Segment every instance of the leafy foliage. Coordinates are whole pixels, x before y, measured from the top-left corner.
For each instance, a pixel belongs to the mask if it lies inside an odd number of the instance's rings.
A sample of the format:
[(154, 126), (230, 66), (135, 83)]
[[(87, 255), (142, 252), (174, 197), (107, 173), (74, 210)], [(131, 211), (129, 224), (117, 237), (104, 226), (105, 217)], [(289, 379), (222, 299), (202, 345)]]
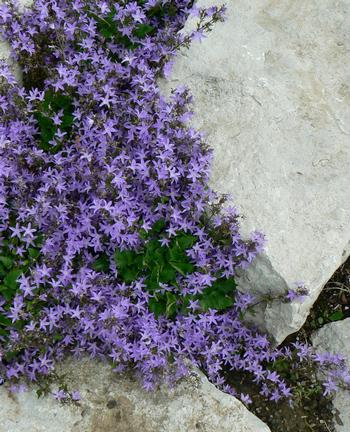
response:
[(112, 7), (110, 12), (106, 16), (102, 17), (90, 12), (89, 13), (90, 16), (94, 17), (97, 23), (97, 28), (99, 32), (104, 38), (108, 42), (117, 43), (124, 46), (125, 48), (133, 50), (140, 46), (138, 42), (133, 41), (133, 39), (141, 40), (148, 36), (151, 36), (156, 30), (156, 28), (146, 23), (141, 23), (135, 26), (132, 32), (132, 36), (128, 37), (119, 30), (118, 26), (118, 22), (116, 20), (116, 11), (114, 7)]
[[(36, 242), (35, 247), (24, 248), (20, 243), (19, 238), (8, 236), (8, 240), (3, 240), (0, 252), (0, 294), (5, 299), (5, 303), (4, 307), (0, 309), (0, 336), (8, 336), (10, 328), (14, 327), (18, 329), (23, 327), (23, 321), (17, 321), (13, 324), (12, 320), (7, 316), (13, 306), (14, 299), (19, 290), (19, 284), (18, 280), (21, 275), (25, 275), (38, 259), (40, 255), (40, 237)], [(17, 252), (21, 250), (20, 254)]]
[(212, 286), (206, 288), (203, 293), (202, 297), (200, 299), (202, 306), (204, 310), (213, 309), (218, 310), (222, 310), (227, 308), (233, 306), (234, 302), (233, 293), (234, 295), (236, 288), (236, 284), (234, 278), (224, 279), (226, 278), (220, 278), (213, 283)]
[(92, 269), (98, 272), (108, 272), (110, 268), (109, 259), (108, 255), (106, 254), (101, 254), (94, 262), (91, 267), (92, 267)]
[[(220, 311), (232, 306), (234, 302), (234, 295), (236, 284), (233, 278), (218, 278), (211, 286), (204, 289), (202, 294), (194, 295), (184, 295), (179, 288), (181, 284), (181, 277), (185, 277), (196, 271), (202, 271), (191, 262), (186, 252), (199, 240), (196, 236), (180, 231), (173, 237), (167, 246), (161, 245), (161, 240), (164, 236), (164, 231), (166, 224), (165, 219), (159, 219), (153, 226), (149, 233), (143, 233), (143, 238), (147, 238), (145, 245), (140, 251), (127, 250), (115, 252), (115, 259), (119, 277), (126, 283), (130, 283), (143, 276), (147, 288), (153, 295), (149, 305), (150, 310), (157, 316), (164, 314), (169, 317), (174, 317), (178, 313), (188, 313), (187, 307), (190, 301), (199, 301), (203, 311), (214, 309)], [(162, 290), (164, 284), (176, 290), (171, 292)], [(97, 260), (92, 268), (96, 269)]]
[(51, 90), (46, 90), (43, 101), (39, 105), (38, 109), (34, 114), (35, 119), (37, 120), (39, 129), (39, 146), (44, 150), (54, 154), (58, 152), (62, 147), (61, 141), (54, 145), (54, 139), (57, 135), (58, 127), (52, 118), (55, 115), (61, 114), (60, 125), (60, 130), (69, 137), (73, 124), (73, 105), (72, 100), (69, 96), (59, 93), (54, 92)]

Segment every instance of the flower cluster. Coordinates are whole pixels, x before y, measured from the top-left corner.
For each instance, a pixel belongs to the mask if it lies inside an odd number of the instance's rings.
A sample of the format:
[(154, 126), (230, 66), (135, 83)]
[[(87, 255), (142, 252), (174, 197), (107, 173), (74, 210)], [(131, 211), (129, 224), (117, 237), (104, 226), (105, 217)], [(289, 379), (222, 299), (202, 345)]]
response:
[(308, 295), (308, 291), (304, 283), (300, 281), (301, 282), (295, 282), (295, 289), (291, 290), (293, 289), (288, 290), (285, 300), (286, 302), (290, 302), (298, 300), (299, 301), (303, 301)]
[[(189, 126), (191, 96), (186, 88), (177, 88), (168, 102), (160, 94), (156, 79), (167, 69), (178, 48), (199, 37), (223, 16), (224, 8), (193, 9), (191, 0), (119, 0), (35, 0), (33, 6), (22, 13), (11, 0), (7, 0), (0, 7), (1, 34), (11, 45), (12, 57), (21, 67), (23, 78), (18, 82), (5, 62), (0, 65), (0, 246), (14, 267), (10, 287), (1, 271), (6, 262), (0, 259), (1, 299), (0, 307), (1, 375), (15, 384), (23, 376), (33, 381), (52, 372), (56, 361), (71, 352), (77, 356), (87, 353), (93, 357), (110, 361), (117, 372), (131, 367), (149, 390), (161, 380), (174, 381), (187, 374), (187, 361), (204, 369), (212, 382), (232, 393), (233, 389), (225, 385), (224, 368), (252, 373), (263, 394), (274, 400), (291, 395), (291, 391), (281, 377), (269, 370), (268, 364), (290, 353), (284, 349), (273, 349), (266, 336), (242, 324), (241, 315), (255, 301), (251, 296), (238, 293), (233, 279), (237, 270), (246, 268), (263, 248), (265, 236), (256, 232), (247, 240), (242, 239), (239, 230), (239, 217), (235, 208), (222, 209), (223, 199), (208, 187), (212, 153), (198, 132)], [(197, 29), (189, 35), (179, 32), (191, 12), (200, 17)], [(61, 390), (55, 396), (60, 399), (65, 397)]]

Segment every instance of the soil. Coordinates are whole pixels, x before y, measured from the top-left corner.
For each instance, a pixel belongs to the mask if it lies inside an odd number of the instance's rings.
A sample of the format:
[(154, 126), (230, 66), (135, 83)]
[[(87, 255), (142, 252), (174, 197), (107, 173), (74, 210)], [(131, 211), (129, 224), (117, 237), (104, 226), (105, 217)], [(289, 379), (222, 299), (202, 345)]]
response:
[[(250, 410), (269, 426), (272, 432), (335, 432), (334, 423), (341, 423), (337, 412), (335, 412), (330, 399), (323, 396), (321, 387), (316, 375), (316, 371), (307, 367), (297, 371), (297, 376), (287, 373), (283, 378), (297, 391), (298, 397), (296, 403), (291, 407), (287, 401), (269, 402), (259, 394), (259, 388), (254, 384), (249, 376), (240, 376), (232, 372), (228, 374), (228, 379), (237, 391), (249, 394), (252, 399), (252, 404), (248, 406)], [(314, 331), (329, 323), (350, 317), (350, 257), (335, 273), (326, 285), (318, 299), (315, 303), (303, 328), (295, 334), (289, 336), (283, 344), (288, 344), (297, 340), (311, 342), (311, 336)]]
[[(300, 400), (298, 404), (291, 407), (287, 401), (270, 402), (264, 397), (259, 394), (259, 388), (253, 385), (249, 379), (241, 379), (239, 383), (232, 379), (231, 382), (239, 390), (250, 395), (253, 403), (247, 408), (270, 427), (271, 432), (334, 432), (332, 407), (331, 400), (322, 396), (321, 392), (309, 397), (304, 396)], [(308, 385), (307, 379), (303, 385)]]

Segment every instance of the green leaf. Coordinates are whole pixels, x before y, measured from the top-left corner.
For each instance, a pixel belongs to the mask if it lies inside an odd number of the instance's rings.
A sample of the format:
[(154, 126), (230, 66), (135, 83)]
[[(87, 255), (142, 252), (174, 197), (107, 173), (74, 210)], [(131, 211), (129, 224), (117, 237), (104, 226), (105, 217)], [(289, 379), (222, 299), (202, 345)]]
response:
[(100, 17), (95, 14), (90, 12), (89, 15), (92, 16), (97, 23), (97, 29), (102, 36), (108, 41), (114, 40), (115, 42), (123, 45), (127, 48), (134, 49), (137, 45), (131, 42), (131, 41), (127, 36), (122, 34), (118, 29), (117, 24), (114, 19), (116, 11), (114, 7), (111, 11), (106, 17)]
[(40, 250), (35, 248), (29, 248), (28, 251), (29, 257), (33, 259), (37, 259), (40, 255)]
[(146, 284), (147, 289), (152, 292), (153, 291), (160, 289), (159, 282), (156, 278), (152, 277), (148, 277), (145, 282)]
[(202, 307), (205, 311), (209, 309), (222, 310), (232, 306), (234, 303), (233, 298), (225, 295), (222, 293), (212, 292), (204, 290), (202, 297), (200, 301)]
[(158, 240), (156, 239), (152, 239), (154, 240), (149, 240), (145, 246), (146, 252), (146, 254), (151, 254), (156, 250), (160, 248), (160, 244)]
[(11, 289), (4, 285), (0, 285), (0, 291), (2, 295), (6, 300), (6, 301), (10, 301), (13, 297), (13, 291)]
[(332, 321), (338, 321), (343, 319), (344, 317), (344, 315), (342, 311), (337, 311), (333, 313), (332, 313), (329, 318)]
[(190, 234), (183, 234), (176, 237), (176, 241), (180, 248), (183, 249), (189, 249), (197, 242), (198, 238)]
[(174, 246), (170, 247), (168, 252), (169, 254), (169, 261), (180, 262), (184, 262), (188, 261), (188, 257), (187, 256), (182, 249), (178, 246)]
[(220, 278), (215, 281), (212, 285), (211, 289), (214, 291), (219, 291), (226, 294), (232, 293), (236, 290), (236, 286), (237, 286), (235, 281), (233, 277), (228, 279), (224, 278)]
[(64, 114), (63, 118), (62, 116), (61, 129), (64, 131), (66, 131), (70, 129), (74, 122), (74, 118), (73, 115), (69, 114)]
[(42, 142), (42, 146), (46, 149), (52, 147), (49, 141), (51, 141), (54, 137), (57, 131), (57, 128), (54, 123), (52, 119), (46, 116), (40, 112), (36, 112), (35, 111), (34, 116), (38, 123), (40, 133), (40, 137)]
[(0, 327), (0, 336), (7, 336), (9, 335), (9, 331), (5, 329)]
[(0, 261), (7, 269), (11, 269), (13, 265), (13, 259), (11, 257), (7, 256), (0, 256)]
[(136, 280), (139, 274), (139, 270), (136, 268), (129, 267), (125, 269), (124, 269), (120, 274), (122, 278), (125, 282), (130, 283)]
[(119, 251), (121, 250), (116, 250), (114, 256), (118, 272), (118, 274), (125, 282), (129, 283), (135, 280), (138, 276), (142, 269), (143, 265), (143, 255), (131, 250)]
[(166, 316), (169, 318), (173, 317), (176, 315), (177, 309), (177, 296), (170, 292), (167, 292), (166, 295)]
[(102, 35), (105, 39), (110, 40), (116, 33), (116, 29), (113, 28), (108, 25), (100, 25), (99, 28), (99, 30)]
[(22, 320), (17, 320), (16, 322), (12, 324), (14, 328), (16, 328), (18, 330), (22, 330), (27, 323), (26, 321)]
[(184, 276), (186, 276), (186, 274), (191, 273), (194, 271), (194, 265), (190, 263), (185, 262), (181, 262), (169, 261), (169, 264), (176, 270), (181, 274)]
[(168, 283), (176, 280), (176, 273), (173, 267), (166, 267), (166, 268), (162, 268), (159, 273), (159, 281), (163, 283)]
[(210, 286), (206, 288), (203, 292), (200, 302), (204, 310), (212, 309), (221, 310), (231, 307), (234, 303), (233, 293), (235, 292), (236, 288), (236, 283), (234, 278), (219, 278)]
[(39, 233), (36, 238), (35, 241), (36, 246), (39, 248), (41, 248), (43, 244), (44, 240), (44, 235), (41, 233)]
[(0, 314), (0, 325), (7, 327), (12, 325), (12, 321), (7, 317), (4, 317), (6, 316)]
[(115, 8), (112, 8), (112, 9), (106, 17), (102, 18), (94, 14), (90, 14), (97, 22), (97, 28), (100, 33), (107, 39), (111, 38), (118, 33), (117, 26), (116, 28), (116, 24), (114, 21), (115, 11), (116, 13)]
[(182, 301), (181, 308), (180, 310), (183, 315), (187, 314), (189, 312), (188, 307), (191, 299), (192, 300), (193, 300), (193, 296), (189, 295), (187, 295), (183, 297), (182, 296), (181, 301)]
[(242, 322), (243, 321), (245, 317), (245, 313), (241, 311), (239, 311), (239, 318)]
[(5, 285), (9, 288), (14, 291), (17, 289), (19, 284), (18, 284), (17, 280), (22, 273), (23, 272), (22, 269), (13, 269), (7, 274), (3, 281)]
[(154, 234), (159, 233), (163, 231), (166, 225), (166, 222), (164, 218), (160, 218), (157, 222), (156, 221), (152, 227), (151, 231), (153, 235)]
[(60, 93), (53, 92), (52, 90), (47, 90), (43, 101), (34, 114), (34, 117), (38, 123), (40, 143), (40, 148), (53, 154), (57, 153), (63, 145), (59, 144), (53, 147), (50, 143), (57, 132), (57, 127), (51, 117), (55, 114), (62, 110), (63, 114), (60, 127), (63, 131), (69, 134), (74, 121), (73, 113), (74, 109), (72, 98), (70, 96)]
[(0, 279), (1, 279), (6, 276), (6, 275), (8, 271), (0, 262)]
[(287, 372), (289, 371), (290, 367), (290, 365), (286, 359), (277, 359), (279, 360), (275, 360), (271, 366), (271, 369), (276, 371), (280, 373)]
[(163, 295), (161, 298), (151, 298), (148, 303), (149, 309), (150, 311), (154, 313), (154, 314), (157, 319), (160, 315), (164, 315), (166, 312), (167, 306), (167, 302)]
[(134, 261), (137, 254), (134, 251), (130, 250), (126, 250), (120, 251), (122, 250), (116, 250), (114, 256), (116, 264), (119, 270), (120, 269), (126, 269), (127, 267), (132, 265)]
[(170, 197), (166, 196), (164, 196), (160, 198), (160, 202), (163, 204), (165, 204), (169, 203), (170, 199)]
[(169, 16), (167, 17), (172, 17), (176, 16), (177, 12), (177, 7), (173, 4), (168, 4), (162, 5), (164, 4), (160, 4), (156, 5), (152, 8), (148, 10), (146, 14), (150, 18), (156, 18), (161, 21), (164, 17)]
[(149, 274), (150, 279), (154, 280), (158, 285), (159, 283), (159, 279), (161, 268), (159, 265), (155, 264), (154, 266), (149, 269), (150, 270)]
[(7, 351), (4, 356), (4, 357), (6, 361), (10, 361), (14, 359), (18, 355), (20, 351)]
[(157, 267), (159, 271), (166, 266), (166, 252), (167, 252), (166, 248), (160, 246), (159, 242), (155, 239), (148, 242), (145, 247), (145, 254), (143, 258), (143, 266), (151, 272)]
[(140, 272), (143, 269), (144, 265), (144, 254), (142, 253), (138, 254), (137, 254), (134, 261), (134, 264)]
[(133, 31), (134, 36), (135, 36), (141, 39), (146, 37), (146, 36), (150, 35), (155, 32), (155, 27), (152, 26), (147, 24), (139, 24)]
[(108, 271), (110, 267), (109, 258), (107, 254), (101, 254), (92, 265), (92, 269), (98, 272), (106, 272)]
[(150, 235), (149, 232), (144, 229), (140, 229), (139, 231), (139, 235), (141, 239), (145, 240), (150, 237), (148, 236)]
[(156, 240), (152, 240), (154, 241), (150, 241), (146, 246), (146, 249), (145, 260), (148, 266), (156, 264), (160, 266), (165, 264), (166, 260), (166, 250), (165, 248), (160, 246), (159, 242)]
[(57, 112), (62, 109), (67, 113), (69, 112), (73, 112), (73, 106), (72, 101), (70, 96), (60, 93), (54, 93), (51, 98), (51, 108), (56, 112)]

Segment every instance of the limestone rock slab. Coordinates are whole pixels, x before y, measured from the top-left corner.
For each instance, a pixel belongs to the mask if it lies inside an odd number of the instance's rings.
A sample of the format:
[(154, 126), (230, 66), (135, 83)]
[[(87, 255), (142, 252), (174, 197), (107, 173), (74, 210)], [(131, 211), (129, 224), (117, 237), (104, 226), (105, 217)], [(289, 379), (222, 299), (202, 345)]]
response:
[[(227, 2), (215, 0), (198, 0), (197, 7), (226, 3), (228, 10), (226, 23), (218, 23), (203, 42), (195, 42), (176, 59), (170, 79), (159, 82), (165, 95), (180, 84), (188, 85), (194, 96), (194, 125), (207, 134), (207, 141), (214, 150), (214, 158), (211, 182), (214, 189), (232, 195), (243, 216), (242, 226), (244, 233), (257, 228), (267, 235), (268, 243), (265, 255), (261, 256), (240, 283), (241, 288), (251, 291), (279, 293), (284, 291), (296, 281), (304, 281), (310, 290), (310, 298), (303, 304), (284, 305), (276, 302), (263, 311), (264, 326), (279, 342), (302, 326), (310, 308), (326, 282), (350, 254), (350, 41), (350, 0), (231, 0)], [(191, 18), (184, 30), (192, 29), (196, 20)]]
[[(313, 336), (313, 345), (318, 352), (331, 352), (335, 354), (342, 354), (346, 356), (347, 365), (350, 369), (350, 318), (344, 320), (325, 325)], [(333, 401), (333, 405), (335, 410), (335, 414), (334, 421), (336, 432), (350, 432), (350, 401), (349, 392), (342, 390), (338, 390)]]
[[(12, 65), (14, 73), (17, 79), (17, 80), (21, 80), (22, 76), (21, 70), (20, 69), (18, 65), (12, 60), (10, 60), (10, 49), (8, 43), (4, 41), (3, 41), (0, 36), (0, 60), (7, 60)], [(20, 7), (20, 10), (23, 11), (27, 8), (28, 8), (33, 4), (33, 0), (19, 0), (18, 3)], [(1, 0), (0, 1), (0, 5), (5, 2)]]
[(182, 381), (172, 389), (166, 387), (154, 392), (147, 392), (141, 388), (138, 382), (124, 375), (120, 376), (111, 370), (110, 366), (86, 359), (79, 361), (68, 361), (59, 368), (66, 374), (66, 381), (71, 386), (80, 390), (83, 397), (78, 406), (62, 405), (48, 396), (38, 400), (34, 391), (10, 396), (3, 387), (0, 391), (0, 432), (151, 432), (270, 432), (269, 428), (261, 421), (246, 409), (240, 401), (218, 390), (198, 371), (193, 371), (192, 375)]

